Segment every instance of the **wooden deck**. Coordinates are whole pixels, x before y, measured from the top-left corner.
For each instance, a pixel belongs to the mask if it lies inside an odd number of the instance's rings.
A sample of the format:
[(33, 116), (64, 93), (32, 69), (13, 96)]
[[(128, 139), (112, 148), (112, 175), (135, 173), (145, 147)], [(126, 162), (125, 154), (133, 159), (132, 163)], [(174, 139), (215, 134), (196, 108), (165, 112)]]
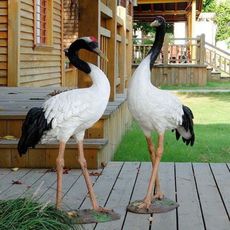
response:
[[(103, 170), (91, 171), (94, 188), (101, 206), (112, 208), (121, 215), (121, 220), (95, 225), (84, 225), (84, 229), (108, 230), (150, 230), (230, 230), (230, 164), (220, 163), (161, 163), (160, 168), (160, 174), (162, 189), (167, 197), (179, 202), (180, 206), (178, 209), (167, 213), (154, 215), (152, 223), (149, 221), (150, 215), (139, 215), (126, 212), (126, 206), (131, 201), (142, 198), (145, 194), (151, 167), (151, 163), (129, 162), (110, 162)], [(55, 199), (56, 185), (56, 173), (47, 171), (46, 169), (20, 169), (16, 173), (8, 169), (0, 169), (0, 199), (9, 199), (34, 193), (40, 187), (37, 195), (43, 203), (48, 200), (54, 203)], [(90, 204), (81, 170), (69, 170), (69, 173), (64, 175), (63, 190), (64, 195), (63, 206), (64, 209), (90, 208)], [(12, 181), (19, 180), (23, 184), (12, 184)], [(101, 176), (94, 172), (101, 172)]]

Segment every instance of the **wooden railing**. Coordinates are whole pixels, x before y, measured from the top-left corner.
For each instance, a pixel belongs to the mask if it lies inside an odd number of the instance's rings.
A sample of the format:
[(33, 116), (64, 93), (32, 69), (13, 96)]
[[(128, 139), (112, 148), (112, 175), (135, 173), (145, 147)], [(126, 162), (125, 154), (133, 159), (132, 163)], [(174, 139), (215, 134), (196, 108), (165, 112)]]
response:
[(215, 70), (221, 72), (221, 75), (224, 76), (230, 77), (230, 53), (229, 53), (210, 44), (206, 42), (205, 45), (206, 50), (205, 63), (207, 64)]
[[(206, 42), (205, 41), (204, 34), (195, 38), (171, 38), (165, 37), (165, 41), (160, 54), (155, 64), (191, 64), (202, 65), (206, 64), (215, 70), (221, 72), (221, 76), (230, 77), (230, 53), (220, 49)], [(143, 39), (133, 39), (133, 64), (139, 64), (143, 58), (147, 56), (148, 53), (151, 48), (153, 40), (147, 39), (149, 40)]]
[[(204, 36), (200, 36), (196, 38), (173, 38), (169, 39), (166, 35), (164, 42), (161, 52), (156, 62), (156, 63), (169, 64), (200, 64), (200, 65), (204, 64), (204, 56), (205, 52), (204, 47)], [(147, 54), (151, 48), (152, 44), (151, 40), (135, 39), (133, 41), (133, 64), (139, 64), (141, 61)], [(147, 42), (151, 44), (146, 44)]]

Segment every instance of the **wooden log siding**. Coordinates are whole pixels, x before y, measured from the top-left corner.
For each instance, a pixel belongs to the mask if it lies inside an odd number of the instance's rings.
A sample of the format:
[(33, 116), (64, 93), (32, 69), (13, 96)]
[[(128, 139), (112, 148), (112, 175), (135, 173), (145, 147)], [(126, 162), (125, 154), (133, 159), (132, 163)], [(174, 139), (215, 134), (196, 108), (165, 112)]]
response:
[(21, 18), (20, 51), (20, 73), (19, 86), (59, 86), (61, 83), (61, 73), (62, 69), (61, 48), (61, 29), (62, 24), (61, 19), (62, 7), (61, 0), (53, 0), (53, 7), (52, 11), (53, 15), (53, 24), (51, 29), (53, 34), (52, 39), (52, 45), (49, 47), (34, 48), (34, 16), (34, 4), (33, 0), (21, 0), (21, 7), (20, 12)]
[(6, 0), (1, 0), (0, 5), (0, 86), (5, 86), (7, 83), (7, 61), (8, 57), (7, 46), (8, 32), (7, 34), (8, 28), (7, 18), (8, 16), (8, 1)]
[[(108, 40), (109, 38), (105, 36), (101, 35), (100, 42), (100, 47), (103, 53), (107, 56), (108, 44)], [(106, 60), (101, 59), (100, 63), (100, 67), (107, 76), (108, 70), (108, 65)]]
[(71, 4), (71, 0), (65, 0), (64, 2), (63, 0), (64, 14), (64, 33), (64, 37), (63, 35), (64, 40), (63, 42), (64, 48), (68, 48), (71, 43), (72, 42), (77, 39), (78, 35), (78, 19), (74, 14), (74, 10), (75, 8), (70, 9)]

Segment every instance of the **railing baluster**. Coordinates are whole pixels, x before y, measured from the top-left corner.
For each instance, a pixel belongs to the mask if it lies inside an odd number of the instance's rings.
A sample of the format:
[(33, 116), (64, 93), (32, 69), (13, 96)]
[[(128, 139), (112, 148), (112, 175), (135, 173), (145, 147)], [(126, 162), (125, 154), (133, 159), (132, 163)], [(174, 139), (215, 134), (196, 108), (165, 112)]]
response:
[[(218, 69), (226, 74), (230, 77), (230, 55), (229, 53), (218, 48), (204, 41), (204, 37), (201, 36), (200, 38), (176, 38), (170, 39), (170, 44), (169, 41), (165, 42), (163, 48), (162, 47), (163, 58), (162, 62), (165, 64), (168, 63), (172, 63), (183, 64), (185, 60), (188, 63), (195, 64), (199, 64), (203, 65), (205, 63), (211, 66), (215, 69)], [(153, 44), (144, 44), (143, 39), (135, 39), (133, 47), (133, 63), (139, 64), (141, 61), (147, 54), (152, 45)], [(161, 60), (161, 54), (157, 60)], [(168, 47), (166, 52), (165, 46), (169, 46)], [(196, 49), (195, 55), (193, 53)]]

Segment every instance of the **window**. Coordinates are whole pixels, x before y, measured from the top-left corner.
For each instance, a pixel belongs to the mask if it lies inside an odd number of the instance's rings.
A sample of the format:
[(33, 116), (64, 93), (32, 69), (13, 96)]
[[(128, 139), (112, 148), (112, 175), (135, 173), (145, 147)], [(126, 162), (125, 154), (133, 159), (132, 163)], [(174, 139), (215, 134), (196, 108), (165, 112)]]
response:
[(34, 7), (35, 5), (34, 12), (34, 43), (35, 47), (40, 46), (52, 46), (52, 0), (34, 0)]

